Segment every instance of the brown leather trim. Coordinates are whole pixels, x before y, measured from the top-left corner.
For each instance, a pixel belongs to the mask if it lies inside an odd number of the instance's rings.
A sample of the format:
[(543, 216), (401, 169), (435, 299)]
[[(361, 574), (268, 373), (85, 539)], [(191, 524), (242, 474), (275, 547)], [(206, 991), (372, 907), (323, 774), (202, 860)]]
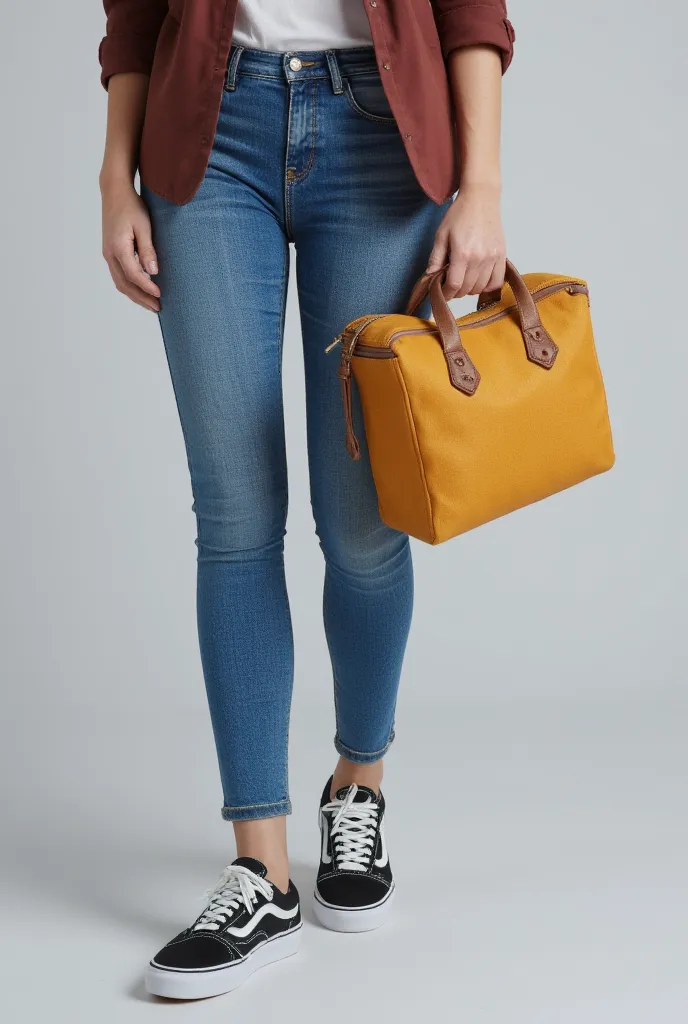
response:
[(360, 457), (360, 445), (356, 436), (353, 425), (352, 412), (351, 387), (351, 374), (350, 369), (348, 375), (339, 373), (345, 418), (346, 432), (346, 437), (345, 441), (347, 450), (353, 460), (358, 460)]
[[(559, 349), (542, 324), (535, 300), (523, 279), (513, 264), (507, 259), (505, 277), (511, 287), (515, 300), (527, 355), (530, 360), (546, 369), (552, 368)], [(413, 289), (405, 312), (411, 315), (429, 292), (434, 316), (445, 352), (456, 343), (452, 338), (458, 338), (458, 327), (452, 330), (450, 322), (457, 324), (440, 286), (449, 264), (445, 264), (441, 269), (431, 274), (425, 274), (420, 277)], [(457, 388), (456, 377), (449, 365), (451, 381)], [(470, 382), (465, 378), (464, 383)]]
[[(354, 357), (371, 358), (398, 358), (392, 348), (393, 343), (400, 338), (408, 336), (421, 335), (436, 336), (440, 332), (436, 329), (423, 327), (396, 331), (387, 339), (386, 347), (380, 348), (363, 344), (358, 341), (354, 353)], [(571, 281), (564, 281), (553, 284), (542, 286), (531, 293), (536, 302), (554, 293), (565, 290), (571, 295), (580, 294), (589, 295), (589, 290), (585, 285)], [(461, 331), (472, 330), (495, 322), (511, 314), (518, 308), (513, 304), (505, 308), (473, 322), (462, 324)], [(337, 338), (337, 343), (342, 339)]]
[[(589, 295), (589, 289), (584, 285), (574, 281), (563, 281), (552, 284), (541, 286), (530, 293), (533, 299), (537, 303), (547, 296), (562, 291), (567, 291), (570, 295), (579, 294)], [(473, 322), (462, 325), (463, 330), (480, 327), (498, 320), (511, 313), (518, 308), (516, 304), (511, 304), (505, 308)], [(490, 308), (497, 303), (491, 302), (488, 306), (484, 306), (482, 309)], [(481, 311), (481, 307), (478, 307), (477, 312)]]
[(497, 304), (501, 300), (502, 292), (501, 288), (494, 291), (481, 293), (478, 298), (477, 309), (479, 311), (485, 307)]
[(397, 358), (396, 354), (388, 347), (379, 348), (374, 346), (369, 346), (358, 343), (353, 354), (354, 357), (375, 358), (382, 359)]
[(531, 361), (547, 369), (551, 368), (558, 353), (558, 347), (548, 333), (542, 324), (536, 304), (525, 282), (512, 263), (507, 259), (505, 278), (511, 287), (517, 304), (522, 331), (528, 357)]
[(338, 376), (340, 380), (346, 430), (346, 445), (349, 455), (355, 460), (360, 459), (360, 445), (356, 436), (353, 424), (351, 384), (351, 362), (358, 338), (363, 329), (375, 320), (380, 318), (385, 314), (377, 314), (357, 321), (353, 332), (349, 335), (346, 328), (341, 337), (341, 355), (338, 370)]
[[(542, 286), (531, 293), (536, 302), (554, 293), (565, 290), (571, 295), (580, 294), (589, 295), (589, 289), (584, 285), (574, 281), (563, 281), (552, 284)], [(509, 315), (518, 308), (513, 304), (505, 308), (473, 322), (461, 324), (461, 331), (470, 330), (484, 326), (499, 320)], [(424, 334), (435, 335), (439, 332), (431, 328), (412, 328), (412, 329), (396, 331), (387, 339), (386, 345), (391, 348), (393, 342), (399, 338), (409, 335), (420, 335)], [(387, 349), (380, 349), (358, 343), (354, 355), (368, 356), (371, 351), (380, 352), (387, 352)], [(394, 352), (389, 355), (384, 357), (394, 357)], [(338, 343), (342, 339), (338, 338), (334, 343)]]
[[(532, 295), (541, 297), (546, 294), (566, 288), (571, 295), (579, 292), (588, 294), (588, 290), (586, 286), (574, 281), (568, 282), (561, 282), (551, 285), (544, 285), (530, 293)], [(479, 295), (477, 306), (477, 312), (497, 304), (501, 301), (503, 290), (501, 288), (492, 292), (484, 292)]]
[(442, 292), (442, 283), (444, 274), (433, 275), (430, 285), (430, 295), (434, 318), (439, 331), (451, 382), (456, 389), (469, 396), (475, 394), (480, 382), (480, 375), (462, 344), (456, 320)]
[[(564, 281), (553, 284), (542, 286), (531, 293), (536, 302), (556, 292), (566, 290), (570, 295), (579, 294), (589, 295), (588, 287), (577, 282)], [(509, 315), (518, 307), (513, 304), (505, 308), (480, 319), (469, 323), (461, 324), (461, 331), (482, 327), (499, 320)], [(406, 335), (423, 334), (437, 334), (437, 330), (424, 328), (397, 331), (391, 335), (387, 342), (390, 347), (395, 340)]]
[(432, 274), (424, 273), (416, 282), (413, 288), (405, 309), (405, 315), (413, 315), (420, 304), (427, 296), (432, 279), (438, 274), (442, 273), (448, 268), (449, 264), (446, 265)]
[[(346, 431), (346, 447), (353, 460), (360, 459), (360, 446), (353, 427), (351, 396), (351, 361), (354, 356), (364, 358), (397, 358), (391, 347), (396, 339), (410, 335), (439, 335), (444, 350), (452, 385), (468, 395), (475, 393), (481, 377), (463, 347), (456, 320), (444, 299), (444, 304), (452, 324), (440, 313), (445, 330), (444, 335), (433, 306), (437, 329), (421, 328), (398, 331), (391, 335), (383, 349), (358, 343), (358, 338), (369, 324), (386, 314), (378, 314), (353, 321), (353, 333), (347, 336), (347, 330), (330, 345), (326, 352), (341, 342), (341, 357), (338, 373), (341, 382)], [(531, 359), (531, 348), (538, 358), (532, 360), (547, 368), (552, 365), (558, 349), (542, 325), (536, 305), (541, 299), (564, 289), (570, 294), (588, 294), (588, 288), (579, 282), (566, 280), (539, 287), (531, 293), (521, 278), (535, 310), (538, 324), (528, 327), (529, 335), (523, 332), (528, 356)], [(422, 276), (414, 287), (406, 312), (412, 312), (425, 297), (434, 280), (441, 280), (445, 267), (434, 274)], [(462, 331), (484, 326), (505, 317), (518, 310), (522, 325), (522, 312), (518, 302), (470, 323), (462, 325)], [(550, 351), (549, 344), (556, 350), (548, 367), (542, 361), (544, 352)], [(473, 381), (463, 379), (464, 372), (466, 377), (475, 376)], [(449, 347), (444, 343), (449, 339)]]

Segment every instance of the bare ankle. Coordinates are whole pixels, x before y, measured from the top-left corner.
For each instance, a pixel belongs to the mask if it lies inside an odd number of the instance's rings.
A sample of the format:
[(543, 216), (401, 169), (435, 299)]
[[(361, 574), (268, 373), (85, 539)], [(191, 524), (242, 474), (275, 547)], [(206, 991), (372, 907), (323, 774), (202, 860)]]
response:
[(234, 830), (238, 857), (253, 857), (265, 865), (267, 871), (266, 878), (281, 891), (286, 892), (289, 886), (289, 869), (286, 836), (286, 817), (273, 817), (273, 818), (234, 822)]
[(368, 787), (378, 795), (383, 775), (383, 759), (370, 764), (361, 764), (350, 761), (341, 755), (334, 772), (331, 790), (332, 799), (339, 789), (350, 786), (354, 784)]

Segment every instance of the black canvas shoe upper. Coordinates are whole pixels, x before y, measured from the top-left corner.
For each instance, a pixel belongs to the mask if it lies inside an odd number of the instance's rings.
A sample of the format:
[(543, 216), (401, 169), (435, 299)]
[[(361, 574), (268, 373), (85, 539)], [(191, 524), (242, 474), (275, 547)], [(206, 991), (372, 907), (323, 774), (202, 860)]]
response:
[(338, 790), (334, 800), (330, 800), (331, 778), (324, 789), (320, 803), (321, 859), (316, 884), (316, 897), (332, 907), (353, 910), (369, 907), (384, 901), (389, 895), (393, 886), (393, 878), (386, 847), (383, 822), (385, 810), (384, 798), (367, 787), (355, 785)]
[(206, 908), (193, 924), (170, 941), (150, 962), (153, 967), (170, 970), (187, 971), (205, 971), (227, 966), (242, 959), (259, 945), (278, 935), (300, 927), (301, 921), (298, 892), (291, 881), (287, 892), (283, 893), (266, 879), (267, 870), (260, 861), (247, 857), (237, 859), (225, 869), (209, 898)]

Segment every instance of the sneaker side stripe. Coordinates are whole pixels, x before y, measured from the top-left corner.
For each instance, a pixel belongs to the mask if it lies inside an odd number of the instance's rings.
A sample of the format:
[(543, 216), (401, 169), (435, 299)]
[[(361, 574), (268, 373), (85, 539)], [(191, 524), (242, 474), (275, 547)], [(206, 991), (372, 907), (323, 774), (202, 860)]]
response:
[(301, 922), (298, 926), (270, 937), (257, 945), (250, 951), (229, 962), (206, 968), (193, 968), (171, 967), (157, 963), (154, 958), (150, 962), (150, 966), (159, 971), (166, 972), (173, 975), (178, 974), (192, 975), (213, 974), (217, 972), (228, 971), (248, 961), (252, 956), (265, 946), (280, 939), (299, 931), (302, 927)]
[(297, 903), (292, 909), (284, 909), (270, 902), (259, 909), (249, 920), (243, 927), (230, 927), (224, 930), (221, 934), (242, 938), (246, 937), (251, 933), (264, 917), (270, 914), (283, 920), (288, 920), (296, 916), (299, 908)]

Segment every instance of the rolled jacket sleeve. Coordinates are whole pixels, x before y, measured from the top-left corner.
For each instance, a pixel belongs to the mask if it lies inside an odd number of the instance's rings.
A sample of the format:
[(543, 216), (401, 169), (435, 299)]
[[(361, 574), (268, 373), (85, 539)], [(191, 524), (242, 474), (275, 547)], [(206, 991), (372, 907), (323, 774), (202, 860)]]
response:
[(431, 0), (443, 54), (445, 58), (456, 48), (474, 45), (491, 45), (497, 47), (501, 54), (503, 72), (507, 69), (512, 59), (515, 34), (513, 27), (508, 19), (505, 0), (489, 0), (458, 2), (454, 0)]
[(151, 70), (158, 37), (163, 22), (168, 12), (168, 0), (102, 0), (107, 18), (106, 34), (100, 43), (99, 52), (102, 85), (107, 89), (108, 81), (113, 74), (124, 72), (137, 72), (149, 74)]

